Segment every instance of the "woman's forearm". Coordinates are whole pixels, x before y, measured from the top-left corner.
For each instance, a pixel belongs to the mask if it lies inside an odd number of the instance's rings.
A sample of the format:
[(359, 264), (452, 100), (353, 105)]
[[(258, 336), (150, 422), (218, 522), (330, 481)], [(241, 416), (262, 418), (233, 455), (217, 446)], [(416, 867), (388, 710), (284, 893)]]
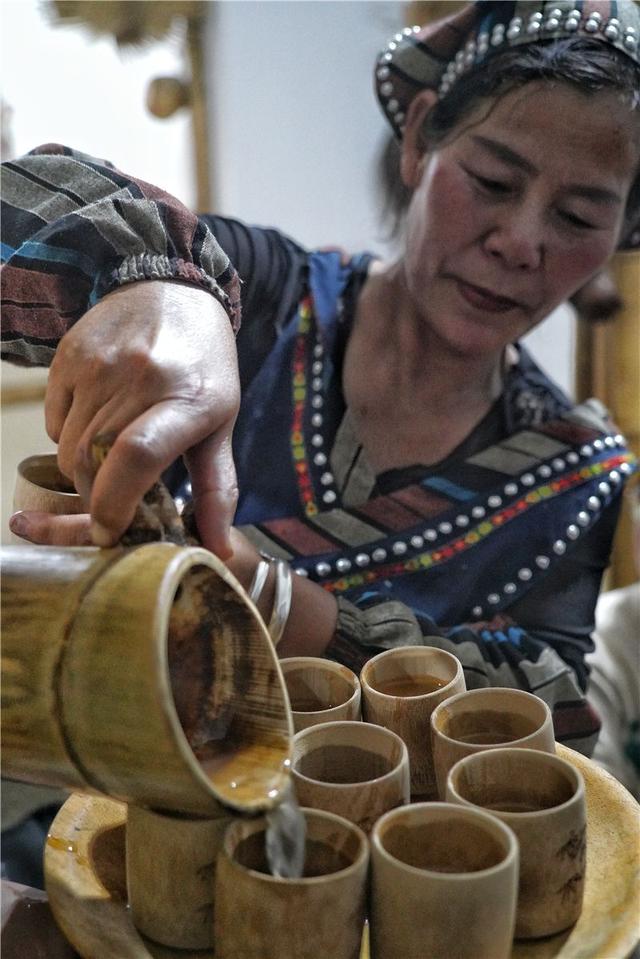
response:
[(31, 365), (49, 365), (61, 337), (107, 293), (138, 280), (173, 279), (205, 290), (219, 298), (236, 329), (239, 322), (239, 283), (235, 270), (206, 225), (175, 198), (157, 188), (118, 171), (111, 165), (57, 145), (48, 145), (3, 166), (2, 232), (3, 244), (2, 290), (3, 294), (2, 357)]

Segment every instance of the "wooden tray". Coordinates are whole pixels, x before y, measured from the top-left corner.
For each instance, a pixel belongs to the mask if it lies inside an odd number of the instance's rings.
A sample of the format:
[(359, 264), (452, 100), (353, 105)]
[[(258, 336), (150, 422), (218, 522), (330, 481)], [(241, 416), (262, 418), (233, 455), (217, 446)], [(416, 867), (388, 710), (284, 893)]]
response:
[[(54, 820), (45, 853), (45, 874), (50, 906), (61, 929), (84, 959), (112, 956), (121, 959), (213, 959), (213, 951), (172, 950), (146, 940), (134, 927), (127, 906), (125, 870), (125, 804), (106, 799), (72, 794)], [(640, 937), (640, 807), (626, 790), (608, 774), (576, 752), (558, 745), (557, 754), (573, 763), (585, 777), (588, 824), (587, 874), (583, 915), (570, 931), (545, 939), (515, 942), (511, 959), (626, 959)], [(369, 957), (365, 934), (361, 959)]]

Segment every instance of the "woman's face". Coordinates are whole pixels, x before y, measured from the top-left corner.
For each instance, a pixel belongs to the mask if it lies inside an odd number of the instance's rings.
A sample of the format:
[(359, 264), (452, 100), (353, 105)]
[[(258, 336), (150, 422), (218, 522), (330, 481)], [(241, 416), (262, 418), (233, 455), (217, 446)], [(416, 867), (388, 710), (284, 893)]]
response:
[(599, 93), (589, 97), (565, 84), (535, 82), (507, 94), (489, 107), (484, 103), (431, 153), (421, 155), (415, 144), (419, 117), (405, 135), (402, 160), (404, 181), (414, 190), (407, 217), (405, 279), (412, 303), (431, 330), (456, 351), (474, 355), (498, 351), (537, 324), (595, 274), (616, 248), (623, 221), (625, 204), (640, 154), (637, 117), (613, 93)]

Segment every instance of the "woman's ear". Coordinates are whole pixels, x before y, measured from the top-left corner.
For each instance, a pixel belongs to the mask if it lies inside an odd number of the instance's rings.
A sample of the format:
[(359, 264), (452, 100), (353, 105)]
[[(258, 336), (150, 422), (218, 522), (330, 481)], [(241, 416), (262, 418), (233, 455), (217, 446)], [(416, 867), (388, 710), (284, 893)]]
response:
[(425, 161), (425, 153), (421, 129), (425, 118), (428, 113), (435, 105), (438, 100), (436, 90), (426, 89), (416, 95), (412, 101), (407, 112), (401, 148), (401, 156), (400, 167), (402, 179), (405, 186), (411, 189), (416, 189), (422, 175)]

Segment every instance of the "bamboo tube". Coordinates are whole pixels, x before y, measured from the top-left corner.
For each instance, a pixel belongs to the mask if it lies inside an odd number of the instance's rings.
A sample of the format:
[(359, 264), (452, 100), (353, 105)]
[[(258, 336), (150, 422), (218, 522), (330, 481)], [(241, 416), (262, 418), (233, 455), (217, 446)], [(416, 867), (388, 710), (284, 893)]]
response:
[(276, 803), (289, 777), (288, 764), (292, 731), (290, 712), (280, 670), (266, 628), (236, 580), (219, 560), (204, 549), (154, 542), (132, 549), (9, 547), (3, 550), (3, 768), (10, 778), (105, 793), (119, 799), (158, 809), (216, 817), (223, 805), (252, 813)]
[(84, 595), (102, 573), (118, 555), (118, 550), (75, 549), (19, 546), (2, 549), (2, 713), (1, 734), (3, 775), (8, 778), (74, 789), (88, 788), (88, 784), (82, 772), (73, 762), (59, 718), (60, 709), (59, 692), (54, 681), (61, 659), (67, 625), (73, 618)]
[[(581, 321), (577, 325), (576, 365), (576, 396), (579, 401), (595, 395), (605, 404), (636, 456), (640, 456), (640, 317), (640, 252), (635, 249), (617, 252), (610, 264), (612, 274), (624, 305), (622, 310), (609, 322), (597, 324)], [(611, 564), (606, 579), (607, 588), (622, 587), (635, 581), (638, 575), (633, 556), (633, 521), (628, 504), (624, 503), (617, 529), (611, 556)]]

